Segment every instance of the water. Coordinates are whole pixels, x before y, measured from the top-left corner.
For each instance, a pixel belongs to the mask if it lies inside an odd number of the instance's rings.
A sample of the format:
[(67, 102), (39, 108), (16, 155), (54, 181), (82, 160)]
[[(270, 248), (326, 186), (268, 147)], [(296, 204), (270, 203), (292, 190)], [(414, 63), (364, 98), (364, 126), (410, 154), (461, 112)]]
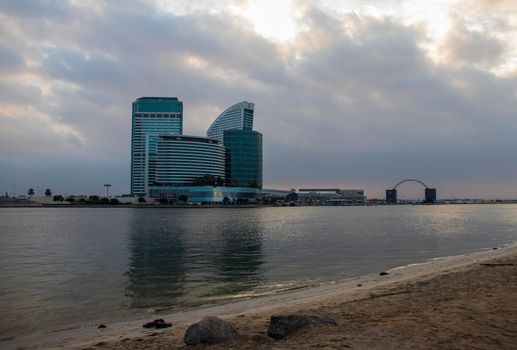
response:
[(450, 206), (328, 207), (305, 207), (238, 209), (195, 209), (67, 208), (0, 208), (0, 335), (4, 337), (29, 332), (57, 329), (146, 315), (150, 312), (185, 308), (297, 288), (379, 271), (436, 257), (461, 254), (502, 245), (517, 240), (517, 205), (456, 205)]

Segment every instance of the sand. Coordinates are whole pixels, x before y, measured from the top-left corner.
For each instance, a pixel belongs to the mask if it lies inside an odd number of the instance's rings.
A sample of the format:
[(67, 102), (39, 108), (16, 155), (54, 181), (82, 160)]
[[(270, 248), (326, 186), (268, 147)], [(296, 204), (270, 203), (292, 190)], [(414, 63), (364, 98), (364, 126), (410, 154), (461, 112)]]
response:
[[(160, 316), (168, 322), (172, 322), (173, 327), (162, 330), (146, 330), (141, 325), (150, 320), (134, 320), (110, 324), (104, 329), (89, 327), (68, 330), (52, 334), (39, 334), (1, 342), (0, 347), (5, 348), (47, 349), (52, 348), (103, 349), (185, 349), (182, 339), (187, 326), (207, 315), (214, 315), (230, 321), (236, 325), (240, 333), (239, 337), (226, 343), (210, 346), (211, 349), (310, 349), (314, 348), (337, 349), (517, 349), (517, 245), (461, 256), (438, 259), (425, 263), (393, 269), (388, 276), (370, 275), (324, 286), (266, 297)], [(270, 315), (293, 312), (298, 313), (326, 315), (335, 319), (339, 325), (311, 327), (300, 330), (283, 339), (274, 341), (266, 336)]]

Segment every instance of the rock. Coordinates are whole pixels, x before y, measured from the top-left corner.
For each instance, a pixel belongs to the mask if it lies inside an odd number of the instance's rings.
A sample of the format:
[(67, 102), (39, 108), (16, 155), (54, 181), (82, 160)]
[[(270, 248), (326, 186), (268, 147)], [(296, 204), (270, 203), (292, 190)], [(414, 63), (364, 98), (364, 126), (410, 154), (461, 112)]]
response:
[(98, 329), (107, 328), (107, 326), (103, 324), (100, 324), (98, 327)]
[(142, 326), (145, 328), (153, 328), (158, 329), (171, 327), (172, 325), (171, 323), (167, 323), (162, 319), (157, 319), (155, 320), (147, 323)]
[(311, 325), (327, 325), (329, 324), (334, 325), (338, 324), (332, 318), (325, 316), (306, 315), (298, 314), (292, 314), (290, 315), (283, 315), (271, 316), (270, 324), (267, 332), (268, 336), (274, 339), (280, 339), (293, 332), (301, 328)]
[(357, 287), (361, 287), (363, 285), (361, 284), (357, 284)]
[(496, 250), (499, 248), (495, 247), (491, 249)]
[(184, 343), (188, 345), (209, 344), (215, 344), (223, 342), (237, 336), (237, 329), (231, 323), (212, 316), (203, 318), (200, 322), (191, 325), (187, 330), (184, 336)]
[(380, 272), (380, 276), (390, 275), (389, 274), (389, 272)]

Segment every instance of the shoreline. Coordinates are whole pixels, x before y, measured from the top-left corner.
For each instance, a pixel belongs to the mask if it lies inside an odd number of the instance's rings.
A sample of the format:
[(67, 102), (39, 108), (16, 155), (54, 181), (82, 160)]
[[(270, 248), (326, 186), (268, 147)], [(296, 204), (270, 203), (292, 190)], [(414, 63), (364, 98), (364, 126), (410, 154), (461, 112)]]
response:
[[(153, 348), (161, 349), (160, 340), (169, 341), (171, 346), (184, 347), (181, 339), (187, 327), (205, 316), (215, 316), (225, 319), (242, 322), (248, 318), (251, 325), (258, 318), (262, 324), (267, 321), (269, 316), (276, 313), (319, 309), (327, 307), (333, 303), (358, 303), (376, 296), (384, 296), (409, 284), (413, 285), (442, 278), (447, 275), (465, 273), (477, 268), (484, 262), (512, 257), (517, 257), (517, 244), (513, 243), (494, 250), (485, 250), (458, 256), (435, 258), (426, 262), (397, 267), (389, 270), (390, 274), (385, 276), (374, 274), (351, 278), (334, 283), (261, 297), (251, 298), (223, 304), (202, 307), (184, 311), (149, 316), (149, 318), (141, 318), (109, 323), (105, 329), (97, 329), (97, 325), (92, 325), (52, 332), (27, 334), (17, 338), (0, 341), (1, 347), (12, 348), (75, 348), (82, 349), (100, 344), (107, 349), (129, 348), (149, 345)], [(148, 330), (141, 327), (144, 323), (158, 317), (172, 323), (174, 327), (161, 330)]]
[(339, 207), (382, 207), (386, 206), (390, 207), (409, 206), (445, 206), (450, 205), (454, 206), (465, 205), (513, 205), (517, 204), (517, 200), (505, 200), (498, 202), (494, 202), (490, 201), (486, 202), (466, 203), (433, 203), (435, 204), (419, 203), (377, 204), (359, 204), (335, 205), (283, 205), (261, 204), (240, 204), (242, 205), (232, 204), (226, 205), (220, 204), (200, 205), (196, 204), (178, 205), (137, 204), (118, 204), (114, 205), (108, 204), (39, 204), (35, 203), (29, 204), (0, 204), (0, 208), (101, 208), (106, 209), (121, 208), (144, 209), (218, 209), (222, 208), (227, 209), (279, 208), (295, 208), (318, 207), (330, 207), (334, 208)]

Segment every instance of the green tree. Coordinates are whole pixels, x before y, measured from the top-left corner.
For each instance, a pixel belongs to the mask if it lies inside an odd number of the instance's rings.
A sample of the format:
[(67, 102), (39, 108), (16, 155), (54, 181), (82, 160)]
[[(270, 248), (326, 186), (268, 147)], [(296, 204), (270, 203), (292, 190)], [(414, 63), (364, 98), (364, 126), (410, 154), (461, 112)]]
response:
[(35, 192), (33, 188), (30, 188), (28, 191), (28, 195), (30, 196), (34, 196)]
[(90, 196), (88, 198), (88, 202), (93, 203), (94, 203), (94, 204), (99, 202), (99, 196), (95, 195)]
[(186, 203), (188, 201), (188, 197), (187, 196), (183, 194), (184, 195), (180, 195), (178, 199), (181, 203), (182, 202)]
[(75, 202), (75, 198), (74, 198), (70, 196), (65, 199), (66, 201), (71, 203)]
[(52, 196), (52, 193), (50, 189), (46, 189), (45, 192), (45, 196), (49, 197)]
[(113, 198), (110, 200), (110, 204), (112, 205), (116, 205), (120, 204), (119, 200), (115, 198)]
[(60, 202), (64, 201), (64, 197), (61, 195), (54, 195), (53, 197), (53, 201), (60, 201)]
[(137, 203), (145, 203), (146, 201), (146, 199), (142, 197), (139, 197), (137, 201), (139, 202)]
[(109, 198), (105, 197), (103, 197), (99, 200), (99, 204), (103, 204), (104, 205), (106, 204), (110, 204), (110, 202)]

